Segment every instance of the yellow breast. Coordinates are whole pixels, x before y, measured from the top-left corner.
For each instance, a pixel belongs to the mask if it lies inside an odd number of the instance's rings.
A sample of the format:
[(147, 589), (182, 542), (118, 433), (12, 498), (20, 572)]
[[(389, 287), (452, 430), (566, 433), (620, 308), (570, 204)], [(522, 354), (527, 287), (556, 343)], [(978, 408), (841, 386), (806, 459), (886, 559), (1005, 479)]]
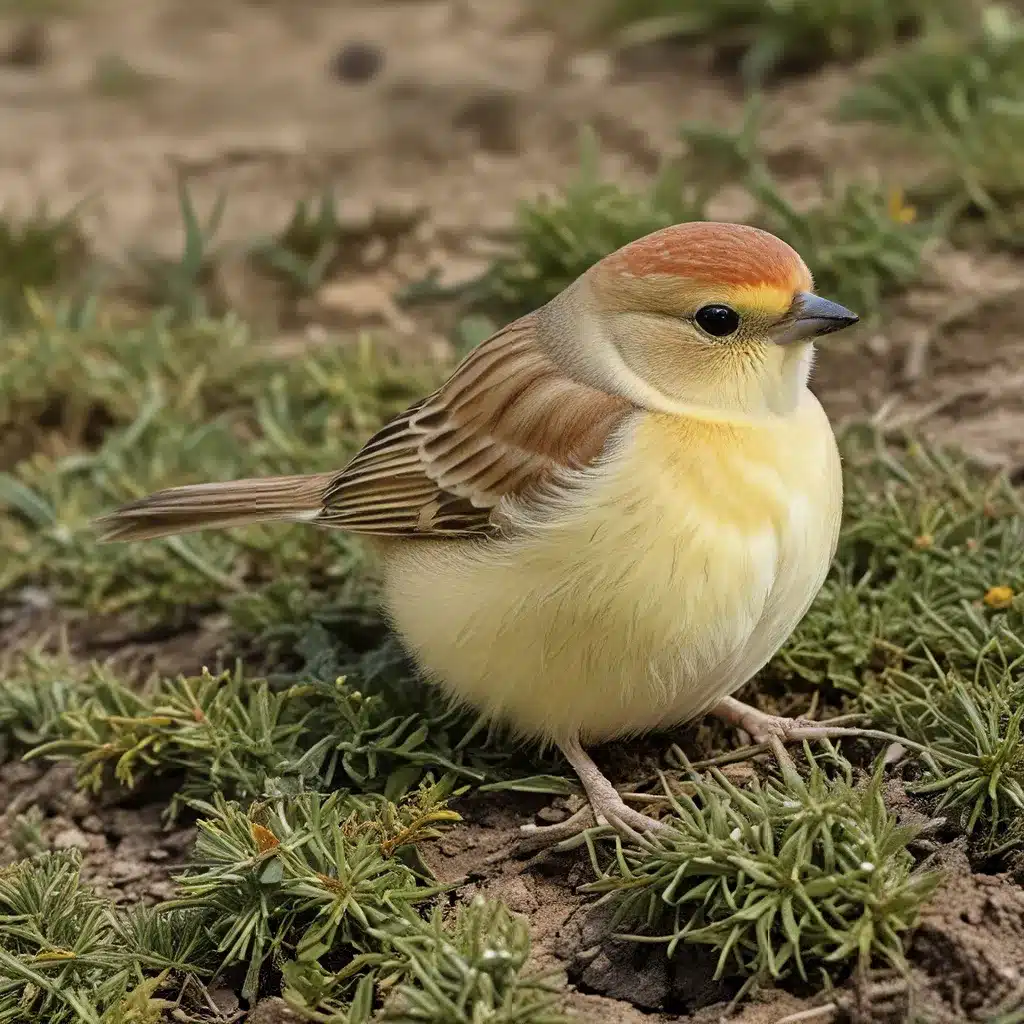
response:
[(576, 734), (591, 742), (686, 721), (745, 683), (775, 652), (804, 613), (824, 579), (835, 546), (841, 505), (839, 462), (831, 429), (817, 402), (811, 395), (794, 416), (766, 425), (726, 425), (662, 414), (639, 415), (616, 454), (567, 493), (558, 512), (520, 520), (516, 538), (499, 542), (412, 543), (393, 546), (387, 557), (386, 599), (393, 621), (426, 672), (450, 693), (527, 734), (556, 740)]

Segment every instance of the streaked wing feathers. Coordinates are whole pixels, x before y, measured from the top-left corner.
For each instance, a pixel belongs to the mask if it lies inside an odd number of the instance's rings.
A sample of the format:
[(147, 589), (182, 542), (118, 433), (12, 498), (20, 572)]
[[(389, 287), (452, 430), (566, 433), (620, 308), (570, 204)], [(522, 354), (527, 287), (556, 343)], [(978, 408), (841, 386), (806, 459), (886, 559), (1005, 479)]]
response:
[(380, 429), (325, 491), (320, 523), (357, 532), (387, 535), (468, 535), (494, 532), (491, 513), (505, 495), (523, 495), (550, 479), (559, 469), (583, 467), (600, 454), (611, 430), (630, 410), (626, 401), (568, 379), (538, 343), (533, 313), (506, 327), (473, 351), (444, 386)]

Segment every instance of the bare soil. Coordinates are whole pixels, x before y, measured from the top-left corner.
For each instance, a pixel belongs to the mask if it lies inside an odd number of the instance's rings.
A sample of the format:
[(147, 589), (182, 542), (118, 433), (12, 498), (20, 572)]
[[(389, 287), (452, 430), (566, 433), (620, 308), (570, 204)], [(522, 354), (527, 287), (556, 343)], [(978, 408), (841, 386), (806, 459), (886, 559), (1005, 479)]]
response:
[[(89, 245), (111, 263), (138, 247), (171, 252), (181, 243), (176, 182), (186, 177), (201, 210), (228, 193), (222, 240), (245, 240), (281, 229), (298, 199), (333, 185), (351, 222), (365, 231), (367, 251), (343, 281), (330, 283), (305, 312), (304, 325), (379, 327), (393, 345), (446, 345), (431, 315), (397, 309), (388, 296), (436, 267), (447, 284), (468, 279), (484, 268), (519, 199), (565, 183), (577, 170), (577, 130), (589, 122), (599, 135), (609, 176), (641, 183), (674, 148), (681, 119), (737, 119), (742, 101), (734, 82), (716, 72), (700, 49), (672, 48), (621, 58), (587, 46), (564, 28), (550, 27), (525, 0), (379, 0), (220, 0), (209, 5), (166, 0), (91, 0), (70, 14), (36, 23), (30, 14), (0, 17), (0, 209), (28, 213), (41, 202), (57, 213), (82, 200)], [(1017, 472), (1024, 468), (1024, 296), (1021, 260), (997, 253), (932, 252), (925, 282), (893, 303), (881, 332), (837, 343), (821, 354), (815, 386), (838, 421), (873, 415), (894, 426), (911, 424)], [(545, 807), (541, 798), (467, 800), (464, 823), (429, 851), (440, 877), (501, 898), (531, 921), (538, 963), (563, 970), (571, 983), (570, 1004), (585, 1022), (771, 1023), (822, 1002), (808, 993), (771, 993), (740, 1010), (726, 1010), (733, 990), (711, 980), (713, 962), (695, 948), (670, 965), (656, 954), (605, 938), (599, 914), (576, 891), (590, 874), (582, 856), (515, 857), (516, 828)], [(1024, 981), (1024, 893), (1019, 876), (976, 874), (955, 844), (941, 849), (951, 879), (929, 909), (910, 949), (921, 1018), (930, 1021), (969, 1021)], [(17, 812), (35, 803), (47, 814), (46, 833), (55, 846), (82, 848), (89, 877), (124, 899), (163, 899), (191, 841), (191, 829), (162, 830), (159, 803), (134, 807), (115, 795), (92, 798), (77, 792), (64, 766), (9, 764), (0, 769), (0, 856)], [(833, 68), (774, 87), (765, 137), (770, 159), (797, 195), (814, 195), (827, 168), (879, 176), (896, 184), (912, 157), (872, 146), (861, 131), (833, 124), (830, 109), (857, 69)], [(105, 657), (118, 648), (142, 670), (195, 670), (214, 657), (221, 638), (215, 622), (186, 637), (140, 639), (110, 622), (77, 640), (81, 652)], [(806, 1020), (890, 1021), (910, 1019), (906, 999), (847, 989), (833, 1013)], [(256, 318), (275, 319), (273, 292), (229, 265), (220, 270), (225, 299)], [(278, 1002), (268, 1001), (248, 1017), (263, 1024), (291, 1019)], [(37, 634), (36, 622), (7, 623), (6, 641)], [(742, 217), (742, 204), (726, 200), (716, 214)]]

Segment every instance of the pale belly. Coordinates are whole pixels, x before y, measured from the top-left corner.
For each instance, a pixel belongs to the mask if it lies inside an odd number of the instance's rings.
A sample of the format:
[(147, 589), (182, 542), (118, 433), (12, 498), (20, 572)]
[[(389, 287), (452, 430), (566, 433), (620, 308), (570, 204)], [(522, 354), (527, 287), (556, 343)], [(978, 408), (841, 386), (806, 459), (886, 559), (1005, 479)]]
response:
[(765, 438), (765, 429), (709, 427), (650, 415), (638, 423), (622, 454), (587, 479), (558, 513), (524, 525), (514, 539), (498, 541), (407, 542), (389, 548), (386, 560), (386, 601), (392, 621), (426, 674), (454, 697), (525, 734), (558, 741), (574, 735), (593, 742), (676, 724), (697, 716), (746, 682), (772, 657), (802, 617), (825, 579), (836, 543), (841, 507), (840, 465), (832, 433), (815, 399), (813, 404)]

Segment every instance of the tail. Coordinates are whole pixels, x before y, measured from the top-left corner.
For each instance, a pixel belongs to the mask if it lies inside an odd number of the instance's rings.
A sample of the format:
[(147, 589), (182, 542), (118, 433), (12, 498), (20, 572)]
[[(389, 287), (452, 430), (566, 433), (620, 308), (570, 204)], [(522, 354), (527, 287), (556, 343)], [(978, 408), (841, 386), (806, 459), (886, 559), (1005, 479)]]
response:
[(260, 478), (229, 482), (189, 485), (160, 491), (126, 505), (95, 521), (103, 542), (153, 539), (192, 531), (282, 520), (309, 521), (321, 510), (325, 490), (336, 474), (326, 473), (314, 475)]

